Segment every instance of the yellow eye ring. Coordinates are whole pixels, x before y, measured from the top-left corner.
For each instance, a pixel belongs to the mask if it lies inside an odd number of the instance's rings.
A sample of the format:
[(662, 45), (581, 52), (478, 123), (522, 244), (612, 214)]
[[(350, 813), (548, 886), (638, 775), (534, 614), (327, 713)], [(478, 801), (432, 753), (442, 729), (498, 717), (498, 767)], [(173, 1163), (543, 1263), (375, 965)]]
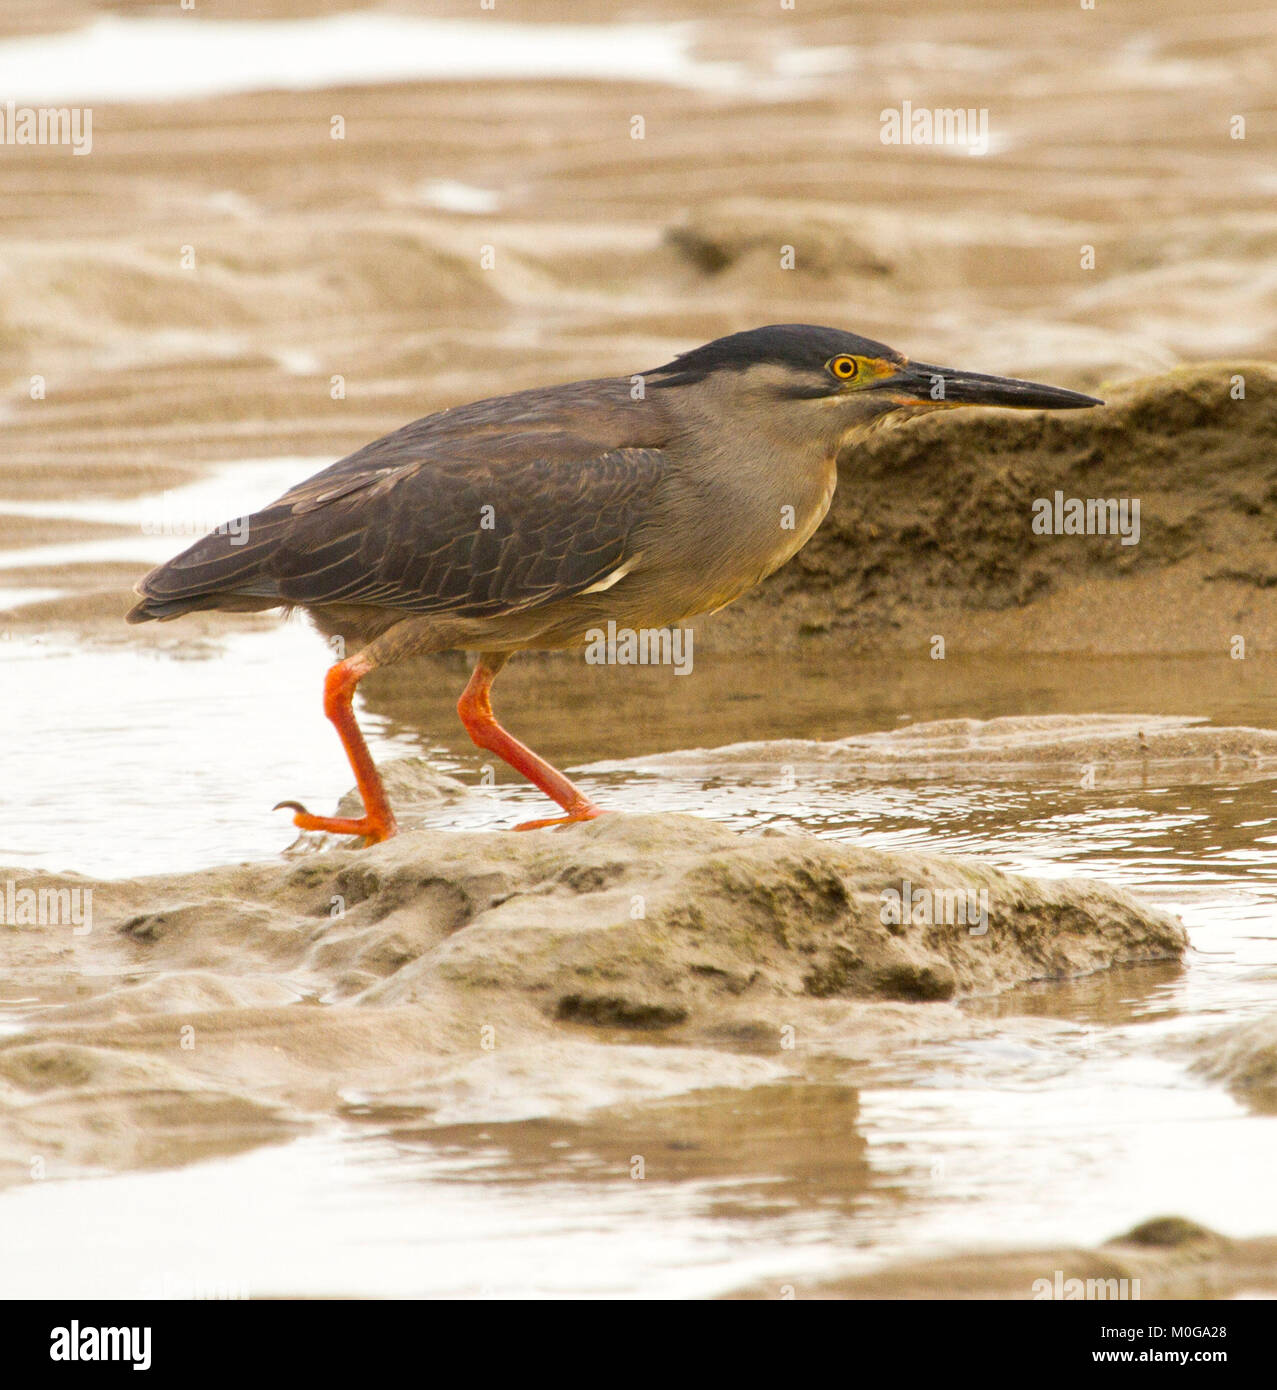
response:
[(829, 371), (838, 379), (842, 381), (849, 381), (854, 379), (859, 370), (859, 363), (852, 356), (843, 355), (833, 358), (827, 365)]

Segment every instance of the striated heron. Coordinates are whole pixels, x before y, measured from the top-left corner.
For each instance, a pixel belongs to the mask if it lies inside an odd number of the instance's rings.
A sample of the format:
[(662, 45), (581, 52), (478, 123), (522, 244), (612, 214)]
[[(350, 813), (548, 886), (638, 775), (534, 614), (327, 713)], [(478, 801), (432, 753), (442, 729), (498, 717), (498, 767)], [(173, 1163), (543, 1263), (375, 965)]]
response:
[(491, 683), (511, 655), (526, 648), (573, 648), (610, 620), (619, 628), (659, 629), (723, 607), (788, 561), (809, 540), (831, 505), (840, 451), (887, 424), (935, 409), (968, 405), (1045, 409), (1089, 407), (1103, 402), (1065, 389), (916, 363), (882, 344), (833, 328), (780, 324), (722, 337), (645, 373), (528, 390), (437, 412), (379, 439), (300, 484), (238, 526), (210, 534), (141, 579), (129, 622), (171, 619), (195, 610), (305, 609), (323, 634), (342, 637), (348, 654), (326, 673), (323, 708), (342, 739), (365, 807), (362, 818), (316, 816), (290, 801), (297, 827), (383, 840), (396, 833), (395, 817), (352, 710), (355, 687), (369, 671), (412, 655), (459, 649), (481, 654), (457, 708), (474, 743), (500, 757), (559, 804), (565, 815), (518, 826), (527, 829), (594, 818), (601, 810), (564, 775), (506, 732), (491, 712)]

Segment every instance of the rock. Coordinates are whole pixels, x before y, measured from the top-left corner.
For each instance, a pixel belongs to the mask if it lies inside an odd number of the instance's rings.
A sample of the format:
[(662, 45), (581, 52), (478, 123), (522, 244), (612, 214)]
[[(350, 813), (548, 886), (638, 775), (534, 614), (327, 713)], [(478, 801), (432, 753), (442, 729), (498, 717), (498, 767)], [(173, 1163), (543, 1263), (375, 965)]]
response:
[(1270, 1014), (1206, 1035), (1195, 1043), (1194, 1070), (1207, 1078), (1224, 1083), (1240, 1101), (1264, 1113), (1277, 1114), (1277, 1014)]
[[(1240, 1296), (1273, 1296), (1277, 1291), (1277, 1238), (1232, 1240), (1173, 1215), (1149, 1221), (1093, 1250), (1073, 1248), (997, 1251), (939, 1257), (890, 1265), (878, 1270), (796, 1287), (789, 1296), (816, 1299), (1056, 1299), (1100, 1301), (1171, 1299), (1223, 1299)], [(737, 1299), (779, 1298), (781, 1281), (757, 1284), (730, 1296)]]
[[(20, 1173), (38, 1135), (69, 1163), (138, 1161), (134, 1123), (158, 1136), (146, 1155), (201, 1157), (212, 1143), (249, 1143), (320, 1116), (391, 1103), (429, 1115), (547, 1114), (720, 1085), (777, 1080), (792, 1073), (797, 1054), (876, 1057), (903, 1038), (964, 1035), (989, 1025), (953, 1007), (960, 997), (1182, 954), (1187, 940), (1179, 921), (1095, 880), (1031, 881), (970, 861), (888, 852), (792, 833), (743, 834), (687, 815), (611, 816), (534, 835), (414, 829), (371, 849), (318, 850), (277, 861), (99, 885), (91, 932), (39, 927), (0, 932), (0, 968), (14, 988), (51, 1001), (27, 1014), (26, 1033), (0, 1041), (0, 1085), (21, 1097), (18, 1119), (0, 1127), (0, 1172)], [(77, 982), (72, 998), (50, 997), (51, 980)], [(15, 873), (19, 886), (55, 877)]]
[(64, 1175), (69, 1171), (106, 1167), (118, 1169), (158, 1166), (238, 1152), (266, 1142), (278, 1142), (296, 1132), (295, 1123), (275, 1105), (214, 1084), (196, 1081), (183, 1066), (156, 1056), (129, 1053), (117, 1047), (85, 1045), (70, 1041), (33, 1041), (18, 1038), (0, 1050), (0, 1183)]
[(1185, 1218), (1173, 1215), (1152, 1218), (1140, 1223), (1125, 1234), (1108, 1241), (1109, 1245), (1129, 1245), (1168, 1249), (1177, 1249), (1197, 1245), (1209, 1245), (1218, 1246), (1226, 1243), (1222, 1237), (1207, 1228)]
[[(368, 991), (364, 1002), (417, 1002), (444, 988), (528, 994), (556, 1018), (613, 1027), (712, 1023), (724, 1006), (826, 998), (938, 1000), (1044, 978), (1065, 978), (1128, 961), (1176, 958), (1186, 942), (1178, 922), (1104, 886), (1085, 880), (1038, 882), (1006, 876), (976, 863), (879, 851), (795, 834), (744, 836), (692, 816), (613, 816), (542, 838), (421, 832), (389, 843), (378, 853), (378, 889), (371, 901), (351, 905), (344, 930), (360, 936), (359, 959), (367, 961), (371, 942), (402, 931), (402, 919), (440, 910), (442, 886), (433, 873), (423, 881), (423, 867), (449, 852), (453, 861), (444, 922)], [(895, 912), (902, 888), (913, 900), (926, 893), (937, 917), (960, 905), (987, 902), (987, 924), (931, 924), (919, 906), (903, 910), (904, 922), (883, 922)], [(333, 862), (331, 888), (350, 872)], [(468, 868), (457, 863), (462, 844), (470, 849)]]

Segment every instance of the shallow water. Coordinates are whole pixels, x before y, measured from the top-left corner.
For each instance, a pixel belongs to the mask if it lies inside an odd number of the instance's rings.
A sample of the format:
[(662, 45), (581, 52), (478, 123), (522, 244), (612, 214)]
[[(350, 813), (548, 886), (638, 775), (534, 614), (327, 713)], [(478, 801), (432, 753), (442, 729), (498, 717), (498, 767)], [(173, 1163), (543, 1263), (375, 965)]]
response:
[[(0, 1196), (9, 1259), (0, 1268), (0, 1292), (307, 1293), (518, 1295), (707, 1295), (758, 1281), (796, 1285), (900, 1255), (998, 1245), (1098, 1242), (1158, 1213), (1177, 1212), (1236, 1236), (1277, 1231), (1277, 1117), (1257, 1115), (1187, 1070), (1181, 1039), (1271, 1010), (1277, 971), (1277, 812), (1272, 775), (1153, 768), (1086, 788), (1067, 772), (962, 769), (929, 779), (845, 778), (764, 744), (753, 763), (658, 755), (684, 746), (749, 738), (834, 737), (936, 717), (1135, 710), (1277, 727), (1277, 709), (1263, 667), (1189, 660), (897, 663), (855, 661), (828, 650), (806, 662), (698, 660), (694, 674), (590, 668), (570, 659), (530, 660), (503, 680), (508, 721), (553, 756), (587, 767), (580, 779), (618, 809), (693, 811), (747, 830), (773, 824), (890, 847), (975, 855), (1026, 874), (1102, 876), (1182, 915), (1194, 942), (1185, 969), (1151, 965), (966, 1003), (983, 1027), (968, 1040), (908, 1045), (879, 1060), (805, 1062), (615, 1043), (590, 1062), (495, 1062), (439, 1110), (369, 1104), (352, 1093), (344, 1123), (292, 1143), (166, 1171), (28, 1185)], [(20, 825), (5, 827), (0, 861), (115, 875), (257, 857), (285, 847), (293, 833), (266, 807), (288, 793), (325, 806), (350, 782), (338, 747), (316, 706), (326, 649), (300, 623), (183, 649), (10, 640), (8, 674), (24, 734), (6, 769), (28, 800)], [(480, 764), (451, 713), (463, 665), (420, 663), (373, 687), (362, 714), (378, 757), (421, 752), (473, 784)], [(539, 800), (514, 780), (437, 811), (434, 824), (507, 826)], [(98, 1255), (91, 1269), (75, 1257), (89, 1232)], [(644, 1181), (628, 1176), (633, 1154), (648, 1156)]]
[(75, 31), (0, 41), (0, 89), (16, 102), (185, 100), (236, 92), (332, 87), (399, 81), (583, 78), (656, 82), (712, 90), (745, 90), (746, 74), (734, 63), (699, 61), (690, 54), (695, 25), (666, 23), (554, 24), (512, 22), (499, 18), (447, 19), (368, 13), (282, 20), (237, 22), (185, 16), (106, 17)]

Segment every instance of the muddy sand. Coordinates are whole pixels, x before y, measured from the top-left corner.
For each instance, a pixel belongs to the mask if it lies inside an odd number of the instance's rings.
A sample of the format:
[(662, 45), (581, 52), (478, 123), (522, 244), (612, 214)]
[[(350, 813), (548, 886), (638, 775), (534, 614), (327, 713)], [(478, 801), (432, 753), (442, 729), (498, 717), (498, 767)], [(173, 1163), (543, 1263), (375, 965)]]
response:
[[(873, 849), (774, 829), (745, 835), (690, 816), (609, 815), (591, 823), (530, 835), (421, 828), (426, 818), (466, 814), (484, 794), (412, 757), (383, 768), (405, 833), (371, 850), (332, 836), (302, 834), (284, 858), (189, 873), (108, 880), (3, 869), (15, 902), (90, 890), (86, 929), (19, 915), (0, 937), (0, 967), (22, 1028), (0, 1043), (6, 1110), (0, 1174), (23, 1181), (33, 1152), (56, 1174), (186, 1162), (291, 1136), (350, 1112), (353, 1095), (372, 1112), (414, 1116), (427, 1131), (468, 1119), (584, 1118), (596, 1105), (555, 1081), (562, 1066), (579, 1065), (633, 1102), (653, 1092), (820, 1080), (831, 1060), (886, 1062), (901, 1042), (977, 1037), (995, 1025), (963, 1005), (1032, 982), (1064, 981), (1143, 962), (1181, 960), (1189, 939), (1178, 920), (1094, 879), (1034, 879), (1004, 874), (977, 860)], [(1056, 784), (1090, 768), (1112, 783), (1161, 777), (1272, 778), (1277, 732), (1207, 726), (1167, 716), (1030, 717), (942, 721), (832, 742), (779, 740), (614, 763), (638, 775), (708, 770), (743, 779), (818, 768), (842, 779), (1035, 777)], [(1181, 1064), (1261, 1110), (1271, 1107), (1277, 1044), (1269, 1017), (1179, 1047)], [(998, 1031), (1017, 1029), (1017, 1005), (998, 1012)], [(673, 1083), (666, 1069), (680, 1055), (688, 1062)], [(660, 1041), (661, 1066), (648, 1068), (652, 1041)]]
[[(448, 1117), (480, 1072), (508, 1071), (509, 1083), (566, 1065), (631, 1068), (629, 1098), (644, 1093), (643, 1051), (627, 1061), (608, 1042), (653, 1039), (687, 1053), (694, 1087), (802, 1075), (824, 1058), (876, 1056), (902, 1038), (967, 1034), (976, 1027), (955, 1002), (1033, 980), (1064, 979), (1121, 965), (1180, 958), (1188, 940), (1178, 921), (1094, 880), (1030, 881), (963, 860), (879, 852), (787, 833), (743, 836), (696, 818), (616, 815), (547, 835), (411, 830), (375, 849), (302, 852), (290, 859), (179, 876), (99, 883), (93, 891), (91, 930), (19, 924), (0, 935), (7, 987), (50, 1002), (25, 1011), (23, 1032), (0, 1043), (5, 1108), (0, 1173), (24, 1182), (33, 1152), (55, 1173), (187, 1160), (256, 1143), (342, 1113), (356, 1093), (364, 1105), (413, 1108), (427, 1125)], [(87, 887), (82, 879), (12, 873), (15, 890)], [(536, 1107), (534, 1084), (520, 1104)]]
[[(947, 1299), (1182, 1300), (1277, 1297), (1277, 1239), (1231, 1240), (1181, 1217), (1152, 1218), (1095, 1249), (1064, 1248), (994, 1252), (891, 1265), (873, 1274), (785, 1289), (785, 1296), (822, 1299)], [(733, 1296), (739, 1298), (774, 1298), (782, 1295), (778, 1286), (760, 1284)]]

